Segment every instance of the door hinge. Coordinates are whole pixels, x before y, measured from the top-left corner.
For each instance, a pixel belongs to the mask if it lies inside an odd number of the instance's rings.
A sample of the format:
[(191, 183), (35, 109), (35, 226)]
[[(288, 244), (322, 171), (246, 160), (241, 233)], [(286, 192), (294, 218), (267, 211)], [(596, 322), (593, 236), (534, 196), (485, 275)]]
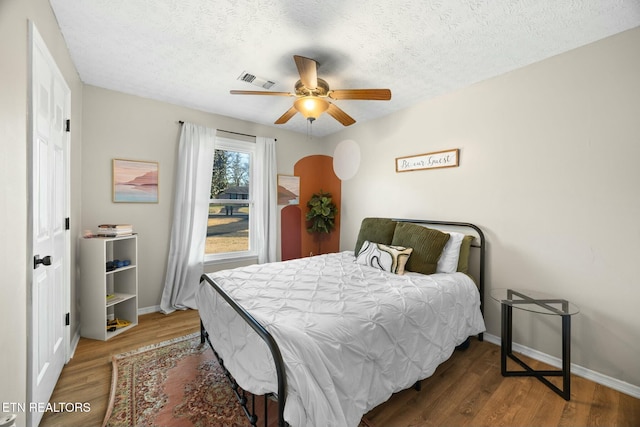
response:
[(70, 313), (68, 313), (70, 312), (66, 313), (65, 318), (65, 326), (69, 326), (70, 324)]
[(65, 123), (65, 130), (66, 132), (70, 132), (70, 119), (67, 119)]
[(65, 230), (70, 230), (70, 218), (68, 217), (66, 218), (65, 219)]

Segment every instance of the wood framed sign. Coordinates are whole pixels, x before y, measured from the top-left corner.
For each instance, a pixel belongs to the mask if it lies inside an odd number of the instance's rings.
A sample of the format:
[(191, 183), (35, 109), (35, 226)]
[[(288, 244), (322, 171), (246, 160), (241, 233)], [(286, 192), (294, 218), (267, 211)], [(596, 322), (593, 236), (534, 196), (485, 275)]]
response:
[(419, 170), (440, 168), (455, 167), (459, 166), (459, 149), (448, 150), (396, 158), (396, 172), (403, 172)]

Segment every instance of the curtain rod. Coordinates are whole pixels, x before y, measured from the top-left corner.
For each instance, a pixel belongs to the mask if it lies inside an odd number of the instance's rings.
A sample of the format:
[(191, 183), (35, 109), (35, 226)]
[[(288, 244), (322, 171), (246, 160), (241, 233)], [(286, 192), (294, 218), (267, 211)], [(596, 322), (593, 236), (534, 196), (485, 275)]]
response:
[[(255, 138), (257, 136), (236, 132), (230, 131), (222, 129), (215, 129), (218, 131), (233, 134), (244, 136), (251, 137)], [(184, 121), (180, 120), (179, 123), (180, 125), (184, 124)], [(277, 142), (277, 139), (273, 139), (276, 140)]]

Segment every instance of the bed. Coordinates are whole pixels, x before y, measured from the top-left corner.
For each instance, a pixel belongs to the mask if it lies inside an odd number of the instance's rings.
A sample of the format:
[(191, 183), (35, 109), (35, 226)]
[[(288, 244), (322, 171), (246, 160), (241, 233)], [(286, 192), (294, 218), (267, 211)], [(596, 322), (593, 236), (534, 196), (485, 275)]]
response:
[[(482, 231), (474, 224), (455, 222), (376, 218), (364, 218), (354, 250), (267, 264), (260, 264), (203, 275), (196, 297), (201, 319), (202, 341), (208, 341), (226, 372), (251, 425), (257, 425), (256, 396), (264, 396), (262, 419), (267, 426), (269, 399), (277, 401), (276, 424), (280, 426), (357, 426), (363, 414), (386, 400), (395, 392), (419, 385), (419, 381), (432, 375), (437, 366), (448, 359), (456, 347), (468, 344), (470, 336), (482, 337), (485, 327), (482, 315), (485, 241)], [(478, 250), (476, 271), (470, 273), (468, 262), (471, 247)], [(468, 230), (473, 233), (437, 230), (442, 227)]]

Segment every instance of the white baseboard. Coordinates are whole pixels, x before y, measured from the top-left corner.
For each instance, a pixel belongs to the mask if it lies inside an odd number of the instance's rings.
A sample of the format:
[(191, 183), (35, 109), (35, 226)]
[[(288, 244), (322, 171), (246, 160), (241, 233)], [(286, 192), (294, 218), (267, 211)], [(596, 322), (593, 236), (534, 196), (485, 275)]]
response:
[(74, 355), (80, 339), (81, 338), (80, 333), (80, 328), (78, 327), (76, 331), (73, 334), (71, 338), (70, 347), (70, 353), (69, 360), (73, 358)]
[(142, 308), (138, 308), (138, 315), (149, 314), (149, 313), (158, 312), (160, 311), (160, 306), (158, 305), (154, 306), (146, 307)]
[[(640, 387), (628, 383), (597, 372), (572, 363), (571, 366), (571, 373), (590, 380), (636, 398), (640, 398)], [(561, 368), (562, 363), (561, 359), (541, 352), (517, 343), (513, 343), (513, 351), (558, 368)], [(492, 334), (484, 333), (484, 340), (500, 346), (501, 344), (501, 338)]]

